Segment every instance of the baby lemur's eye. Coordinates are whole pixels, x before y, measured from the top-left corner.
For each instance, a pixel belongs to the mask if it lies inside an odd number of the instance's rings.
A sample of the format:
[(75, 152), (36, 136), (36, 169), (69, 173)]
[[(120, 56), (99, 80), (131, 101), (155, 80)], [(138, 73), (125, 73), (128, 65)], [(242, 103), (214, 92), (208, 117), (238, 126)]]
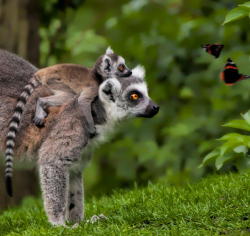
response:
[(130, 96), (130, 100), (135, 101), (139, 99), (139, 94), (135, 93), (132, 93)]
[(122, 72), (125, 70), (125, 65), (124, 64), (120, 64), (118, 67), (118, 69), (121, 73)]

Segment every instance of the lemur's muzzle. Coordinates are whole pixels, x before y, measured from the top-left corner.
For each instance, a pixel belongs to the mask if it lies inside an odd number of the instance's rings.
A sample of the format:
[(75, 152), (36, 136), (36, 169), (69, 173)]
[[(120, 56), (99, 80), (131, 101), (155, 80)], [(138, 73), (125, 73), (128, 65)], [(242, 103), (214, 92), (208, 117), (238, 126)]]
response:
[(123, 76), (128, 77), (132, 75), (132, 71), (130, 70), (128, 70), (125, 74), (125, 75)]
[(160, 108), (160, 107), (151, 100), (150, 101), (147, 107), (146, 108), (145, 112), (138, 115), (136, 116), (140, 117), (151, 118), (157, 114)]
[(132, 71), (126, 68), (124, 72), (118, 74), (119, 77), (128, 77), (132, 75)]

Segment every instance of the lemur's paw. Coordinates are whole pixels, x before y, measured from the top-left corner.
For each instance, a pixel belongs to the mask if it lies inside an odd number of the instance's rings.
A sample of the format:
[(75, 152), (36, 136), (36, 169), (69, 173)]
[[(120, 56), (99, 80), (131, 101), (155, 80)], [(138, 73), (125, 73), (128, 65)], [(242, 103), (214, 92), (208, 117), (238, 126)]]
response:
[(40, 110), (42, 111), (36, 113), (33, 120), (36, 126), (41, 127), (43, 127), (45, 122), (45, 118), (46, 118), (48, 114), (43, 110)]
[(48, 115), (46, 111), (42, 109), (37, 109), (35, 113), (34, 119), (33, 120), (36, 126), (41, 127), (44, 125), (45, 121), (45, 119), (47, 116)]
[(93, 224), (101, 220), (107, 220), (108, 218), (103, 214), (99, 214), (101, 215), (93, 215), (88, 221), (87, 219), (87, 223), (89, 223)]
[(68, 226), (66, 225), (64, 220), (58, 220), (56, 221), (50, 221), (51, 225), (55, 227), (64, 227), (68, 228)]
[(39, 127), (43, 127), (45, 122), (45, 119), (44, 118), (34, 117), (33, 121), (35, 125)]

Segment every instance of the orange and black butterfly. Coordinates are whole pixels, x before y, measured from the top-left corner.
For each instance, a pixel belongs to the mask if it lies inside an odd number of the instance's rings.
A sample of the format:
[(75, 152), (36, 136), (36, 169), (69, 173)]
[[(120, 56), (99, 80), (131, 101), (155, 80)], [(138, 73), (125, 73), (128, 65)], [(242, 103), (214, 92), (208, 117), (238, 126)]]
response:
[(237, 82), (245, 79), (250, 78), (250, 76), (246, 75), (240, 74), (237, 66), (229, 57), (225, 66), (223, 72), (221, 72), (220, 76), (221, 80), (223, 80), (225, 84), (231, 86), (235, 84)]
[(224, 45), (220, 44), (206, 44), (201, 46), (203, 47), (201, 48), (204, 48), (206, 52), (212, 55), (216, 58), (218, 58), (219, 57), (221, 52), (224, 47)]

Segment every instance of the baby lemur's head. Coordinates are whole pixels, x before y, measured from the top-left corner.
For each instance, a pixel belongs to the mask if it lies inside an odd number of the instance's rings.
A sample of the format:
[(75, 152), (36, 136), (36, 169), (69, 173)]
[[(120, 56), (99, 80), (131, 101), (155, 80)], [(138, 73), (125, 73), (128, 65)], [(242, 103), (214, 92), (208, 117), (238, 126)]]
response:
[(124, 58), (114, 53), (112, 49), (109, 47), (108, 47), (105, 54), (100, 57), (97, 61), (95, 65), (95, 71), (100, 75), (101, 75), (104, 80), (108, 78), (114, 77), (118, 78), (123, 77), (127, 77), (131, 75), (132, 73), (130, 69), (126, 66)]
[(145, 117), (150, 118), (157, 114), (159, 110), (159, 106), (152, 101), (148, 94), (148, 91), (146, 83), (144, 79), (145, 74), (145, 70), (142, 66), (138, 66), (132, 70), (132, 75), (128, 77), (120, 78), (121, 77), (114, 78), (110, 78), (105, 81), (100, 85), (99, 90), (99, 97), (103, 104), (107, 114), (107, 118), (113, 120), (121, 120), (125, 118), (132, 117)]

